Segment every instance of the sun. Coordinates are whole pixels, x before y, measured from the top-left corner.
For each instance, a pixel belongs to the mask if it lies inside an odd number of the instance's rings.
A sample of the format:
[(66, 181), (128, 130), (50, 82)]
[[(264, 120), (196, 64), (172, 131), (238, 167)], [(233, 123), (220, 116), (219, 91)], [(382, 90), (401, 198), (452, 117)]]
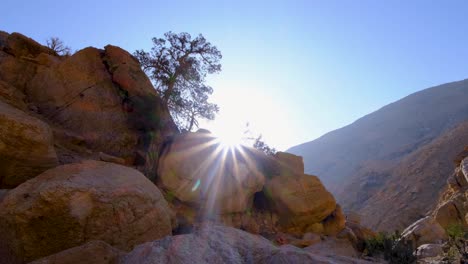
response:
[(235, 148), (239, 147), (242, 143), (243, 139), (242, 138), (242, 134), (238, 133), (235, 132), (237, 131), (232, 131), (226, 130), (228, 131), (224, 131), (221, 133), (217, 132), (219, 133), (213, 134), (216, 136), (217, 140), (222, 147), (227, 148)]

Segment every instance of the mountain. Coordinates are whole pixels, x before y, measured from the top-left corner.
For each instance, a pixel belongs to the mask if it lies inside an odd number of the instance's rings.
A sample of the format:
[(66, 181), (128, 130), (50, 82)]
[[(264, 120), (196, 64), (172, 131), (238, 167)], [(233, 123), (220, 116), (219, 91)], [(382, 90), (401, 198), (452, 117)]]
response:
[(389, 230), (401, 228), (420, 218), (437, 199), (439, 190), (444, 186), (445, 178), (453, 169), (452, 160), (468, 141), (468, 124), (461, 124), (468, 119), (468, 79), (437, 86), (420, 91), (388, 105), (344, 127), (328, 133), (318, 139), (290, 148), (288, 152), (304, 157), (306, 173), (320, 175), (322, 181), (346, 210), (354, 210), (368, 217), (362, 217), (369, 226), (381, 230)]

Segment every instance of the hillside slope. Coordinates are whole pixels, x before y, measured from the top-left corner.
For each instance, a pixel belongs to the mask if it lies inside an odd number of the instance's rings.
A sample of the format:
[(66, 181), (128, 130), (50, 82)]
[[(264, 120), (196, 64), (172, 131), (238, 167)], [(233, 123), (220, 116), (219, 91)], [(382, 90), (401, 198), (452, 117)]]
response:
[[(384, 210), (376, 206), (385, 206), (385, 210), (396, 211), (402, 210), (390, 199), (408, 191), (401, 191), (418, 182), (420, 191), (416, 191), (414, 195), (423, 193), (427, 190), (433, 191), (443, 185), (444, 179), (428, 180), (432, 174), (424, 174), (416, 177), (414, 172), (420, 170), (428, 164), (448, 161), (440, 161), (440, 155), (429, 156), (424, 162), (414, 162), (412, 167), (408, 165), (418, 157), (416, 153), (426, 146), (464, 121), (468, 120), (468, 80), (462, 80), (426, 89), (408, 96), (398, 101), (388, 105), (370, 114), (343, 128), (330, 132), (316, 140), (290, 148), (288, 152), (304, 157), (305, 167), (305, 172), (319, 175), (326, 186), (334, 193), (338, 200), (347, 209), (354, 209), (366, 215), (371, 214), (376, 210)], [(369, 219), (368, 223), (373, 227), (381, 229), (392, 229), (407, 225), (419, 217), (433, 201), (422, 201), (410, 210), (413, 214), (397, 223), (393, 217), (389, 217), (388, 224), (381, 224), (383, 215)], [(460, 151), (463, 145), (457, 146), (458, 142), (447, 140), (443, 149), (450, 149), (454, 152)], [(446, 175), (454, 168), (449, 165), (445, 165), (438, 168), (441, 175)], [(399, 186), (398, 183), (403, 175), (407, 178), (405, 181), (406, 187), (394, 187), (399, 190), (388, 190), (390, 186)], [(454, 133), (463, 135), (464, 126)], [(460, 136), (460, 140), (466, 142), (466, 137)], [(453, 156), (446, 157), (450, 162)], [(431, 193), (436, 197), (437, 193)]]

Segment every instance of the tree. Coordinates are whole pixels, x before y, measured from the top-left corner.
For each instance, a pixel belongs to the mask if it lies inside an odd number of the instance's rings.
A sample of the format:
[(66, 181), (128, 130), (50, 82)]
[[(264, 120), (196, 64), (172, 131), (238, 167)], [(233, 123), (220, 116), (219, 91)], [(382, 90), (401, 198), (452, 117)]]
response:
[(222, 56), (219, 50), (205, 39), (201, 34), (194, 39), (187, 33), (181, 33), (177, 34), (170, 32), (164, 33), (164, 38), (152, 38), (153, 46), (150, 52), (142, 50), (138, 50), (133, 54), (139, 61), (143, 69), (153, 81), (158, 92), (162, 95), (162, 99), (166, 102), (176, 123), (181, 128), (189, 131), (198, 126), (198, 118), (213, 120), (220, 108), (215, 104), (208, 102), (208, 98), (213, 92), (213, 88), (205, 84), (205, 77), (209, 74), (217, 73), (221, 71), (221, 65), (219, 62)]
[(246, 123), (246, 127), (244, 130), (244, 135), (243, 140), (246, 142), (251, 142), (252, 147), (263, 152), (267, 155), (268, 155), (272, 156), (276, 154), (277, 150), (274, 148), (269, 146), (262, 138), (262, 134), (257, 134), (259, 135), (255, 136), (250, 127), (250, 123), (248, 122)]
[(61, 40), (57, 37), (50, 37), (50, 38), (46, 40), (46, 43), (47, 47), (51, 49), (61, 56), (67, 56), (71, 55), (71, 48), (67, 46), (65, 46), (62, 40)]

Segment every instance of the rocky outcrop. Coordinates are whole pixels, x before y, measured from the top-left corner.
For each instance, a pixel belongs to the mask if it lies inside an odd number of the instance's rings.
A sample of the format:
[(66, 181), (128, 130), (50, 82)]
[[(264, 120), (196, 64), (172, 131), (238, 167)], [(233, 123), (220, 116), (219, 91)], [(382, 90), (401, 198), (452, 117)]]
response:
[(120, 256), (123, 256), (125, 252), (119, 250), (102, 241), (92, 241), (80, 246), (65, 250), (56, 254), (31, 262), (30, 264), (85, 264), (89, 263), (98, 264), (114, 264)]
[(156, 186), (155, 186), (139, 172), (133, 169), (111, 163), (95, 161), (86, 161), (81, 163), (65, 165), (51, 169), (24, 183), (8, 193), (1, 204), (0, 219), (0, 231), (2, 239), (7, 243), (8, 250), (17, 258), (29, 261), (80, 245), (91, 240), (102, 240), (117, 248), (128, 251), (138, 244), (160, 238), (171, 234), (171, 212), (166, 202)]
[(220, 214), (244, 212), (252, 206), (254, 193), (261, 191), (265, 181), (265, 176), (258, 170), (257, 165), (239, 150), (230, 151), (223, 148), (211, 134), (203, 133), (186, 133), (174, 139), (161, 158), (158, 172), (160, 185), (180, 201), (194, 205), (209, 214)]
[(16, 186), (25, 181), (58, 164), (57, 156), (53, 144), (52, 131), (48, 125), (37, 118), (33, 117), (18, 109), (0, 101), (0, 188), (11, 188)]
[(162, 187), (170, 198), (175, 200), (176, 208), (181, 222), (192, 224), (197, 219), (219, 219), (222, 223), (247, 230), (254, 233), (268, 233), (273, 234), (280, 231), (300, 236), (307, 232), (335, 235), (344, 228), (345, 220), (341, 208), (337, 206), (333, 196), (327, 191), (316, 176), (303, 174), (302, 158), (294, 155), (281, 152), (272, 157), (250, 148), (244, 147), (229, 149), (224, 148), (211, 133), (185, 133), (173, 138), (161, 155), (158, 173), (158, 185)]
[(458, 243), (457, 238), (452, 237), (450, 243), (445, 245), (442, 244), (448, 240), (450, 235), (449, 230), (455, 228), (461, 232), (462, 240), (464, 232), (466, 240), (466, 230), (468, 230), (467, 214), (468, 212), (467, 190), (468, 186), (466, 179), (468, 175), (466, 168), (468, 165), (468, 152), (463, 157), (457, 156), (460, 160), (456, 163), (458, 166), (453, 174), (447, 180), (447, 185), (440, 197), (439, 202), (435, 205), (433, 210), (425, 217), (417, 221), (404, 230), (402, 234), (405, 238), (411, 240), (414, 246), (419, 247), (416, 252), (419, 258), (437, 257), (441, 258), (445, 248), (455, 247), (453, 243)]
[(127, 52), (115, 46), (106, 46), (104, 50), (93, 48), (86, 48), (77, 52), (71, 56), (60, 57), (51, 50), (20, 34), (14, 33), (5, 35), (0, 47), (0, 100), (25, 111), (49, 124), (54, 133), (54, 141), (60, 164), (71, 163), (87, 159), (99, 159), (100, 152), (117, 158), (127, 165), (135, 167), (151, 179), (155, 179), (159, 151), (165, 138), (177, 131), (166, 106), (159, 97), (145, 73), (141, 70), (137, 61)]

